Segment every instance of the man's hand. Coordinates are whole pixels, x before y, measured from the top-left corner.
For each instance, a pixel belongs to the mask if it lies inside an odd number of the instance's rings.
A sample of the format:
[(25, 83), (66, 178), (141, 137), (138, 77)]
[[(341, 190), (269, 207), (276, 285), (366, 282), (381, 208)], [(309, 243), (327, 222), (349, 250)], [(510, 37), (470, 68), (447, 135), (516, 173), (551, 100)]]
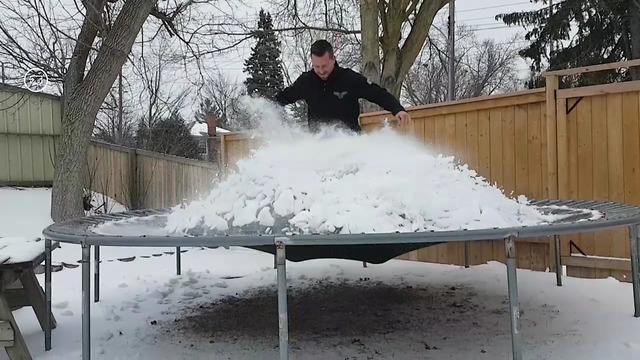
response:
[(404, 111), (401, 111), (396, 114), (395, 118), (399, 121), (400, 125), (400, 126), (404, 127), (408, 125), (411, 118), (410, 117), (408, 113)]

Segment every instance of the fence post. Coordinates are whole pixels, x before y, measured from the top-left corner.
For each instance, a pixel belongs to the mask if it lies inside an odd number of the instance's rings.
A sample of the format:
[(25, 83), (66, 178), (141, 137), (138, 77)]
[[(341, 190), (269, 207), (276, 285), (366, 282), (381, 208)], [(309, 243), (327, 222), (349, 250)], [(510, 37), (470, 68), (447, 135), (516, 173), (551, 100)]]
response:
[[(545, 77), (546, 103), (546, 118), (547, 140), (547, 161), (548, 165), (547, 172), (547, 187), (544, 196), (551, 199), (557, 199), (559, 195), (558, 150), (557, 106), (556, 93), (559, 85), (557, 76), (552, 75)], [(549, 245), (549, 251), (550, 255), (546, 264), (550, 271), (557, 271), (555, 262), (550, 259), (556, 259), (556, 246), (554, 237), (548, 237)]]
[(227, 163), (227, 155), (226, 138), (225, 140), (226, 135), (225, 133), (221, 133), (220, 136), (219, 147), (220, 145), (220, 154), (219, 158), (220, 163), (219, 170), (221, 173), (225, 170), (228, 164)]
[(219, 152), (219, 139), (217, 135), (217, 119), (214, 113), (206, 113), (205, 118), (207, 125), (207, 151), (208, 161), (215, 164), (219, 166), (220, 165)]
[(129, 156), (129, 179), (130, 197), (130, 210), (135, 210), (139, 208), (140, 204), (138, 184), (139, 184), (138, 169), (138, 162), (136, 149), (131, 148), (128, 150)]
[(558, 88), (558, 76), (551, 75), (545, 78), (546, 100), (546, 118), (547, 140), (548, 151), (547, 153), (548, 167), (547, 171), (548, 177), (547, 192), (546, 197), (549, 198), (554, 199), (558, 198), (558, 150), (557, 127), (557, 111), (556, 92)]

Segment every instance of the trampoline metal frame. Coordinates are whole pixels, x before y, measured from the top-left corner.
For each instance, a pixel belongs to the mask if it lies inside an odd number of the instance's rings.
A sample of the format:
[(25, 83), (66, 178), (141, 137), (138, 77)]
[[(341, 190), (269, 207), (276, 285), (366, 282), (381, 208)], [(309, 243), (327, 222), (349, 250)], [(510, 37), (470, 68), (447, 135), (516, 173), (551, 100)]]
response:
[[(579, 234), (626, 226), (629, 231), (634, 317), (640, 317), (640, 208), (611, 202), (542, 200), (538, 204), (579, 206), (584, 209), (594, 208), (609, 209), (614, 213), (617, 205), (623, 207), (630, 215), (577, 223), (554, 224), (526, 227), (460, 231), (413, 233), (334, 235), (252, 236), (202, 236), (198, 237), (140, 236), (73, 235), (60, 230), (71, 225), (85, 225), (118, 218), (111, 215), (94, 216), (60, 224), (52, 224), (44, 230), (46, 257), (45, 272), (47, 309), (51, 313), (51, 241), (81, 244), (82, 252), (81, 266), (82, 272), (82, 360), (91, 360), (90, 276), (91, 264), (91, 246), (95, 246), (95, 301), (98, 301), (99, 263), (99, 246), (151, 247), (174, 247), (178, 241), (181, 247), (190, 246), (213, 247), (275, 245), (275, 263), (277, 278), (279, 353), (281, 360), (289, 359), (289, 344), (286, 261), (287, 247), (318, 245), (398, 244), (410, 242), (419, 243), (465, 242), (465, 248), (471, 241), (494, 240), (503, 239), (505, 244), (508, 299), (511, 334), (512, 355), (514, 360), (521, 360), (523, 352), (522, 338), (520, 330), (520, 311), (518, 293), (515, 240), (523, 238), (542, 237), (553, 237), (555, 252), (556, 278), (557, 286), (562, 286), (562, 269), (559, 234)], [(180, 247), (176, 247), (176, 258), (177, 274), (181, 272)], [(465, 251), (465, 267), (468, 266), (468, 252)], [(132, 217), (130, 213), (123, 217)]]

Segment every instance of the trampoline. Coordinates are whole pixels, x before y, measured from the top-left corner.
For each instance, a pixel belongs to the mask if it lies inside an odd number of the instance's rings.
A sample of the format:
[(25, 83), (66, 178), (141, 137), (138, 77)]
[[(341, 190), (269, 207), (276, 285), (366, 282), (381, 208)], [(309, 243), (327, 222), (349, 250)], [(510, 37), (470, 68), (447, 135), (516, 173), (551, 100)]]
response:
[[(137, 247), (175, 247), (179, 275), (181, 247), (222, 247), (235, 246), (249, 248), (274, 254), (277, 277), (277, 289), (279, 324), (279, 349), (280, 359), (288, 359), (289, 349), (286, 260), (297, 261), (325, 258), (347, 259), (380, 264), (407, 252), (443, 243), (491, 240), (504, 240), (505, 244), (509, 314), (510, 318), (512, 353), (514, 360), (522, 359), (523, 350), (519, 319), (520, 314), (517, 285), (515, 240), (521, 238), (554, 237), (557, 284), (561, 285), (561, 264), (559, 235), (586, 233), (628, 226), (630, 237), (632, 284), (634, 304), (634, 317), (640, 317), (640, 207), (607, 201), (547, 200), (534, 200), (529, 203), (543, 213), (563, 215), (561, 219), (551, 223), (532, 226), (470, 230), (395, 233), (308, 235), (243, 233), (237, 232), (207, 234), (206, 229), (198, 229), (179, 235), (164, 233), (161, 228), (170, 210), (164, 209), (135, 211), (112, 214), (98, 215), (52, 224), (43, 231), (47, 248), (46, 279), (51, 280), (51, 241), (80, 244), (82, 251), (82, 359), (91, 359), (90, 293), (91, 247), (95, 246), (95, 260), (94, 277), (99, 278), (99, 246)], [(49, 313), (51, 308), (51, 284), (48, 282), (46, 296)], [(96, 231), (100, 226), (108, 224), (109, 231)], [(98, 297), (98, 291), (96, 286), (96, 302)]]

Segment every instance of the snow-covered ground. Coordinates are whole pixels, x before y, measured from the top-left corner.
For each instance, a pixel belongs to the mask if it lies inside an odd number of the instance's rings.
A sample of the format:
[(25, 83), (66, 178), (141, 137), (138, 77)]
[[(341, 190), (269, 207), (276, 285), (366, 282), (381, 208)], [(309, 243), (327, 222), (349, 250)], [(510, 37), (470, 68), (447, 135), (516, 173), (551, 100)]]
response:
[[(510, 359), (509, 319), (507, 312), (506, 274), (504, 265), (495, 263), (469, 268), (401, 261), (363, 267), (359, 262), (328, 260), (288, 263), (290, 286), (290, 333), (293, 359)], [(174, 249), (114, 248), (102, 247), (103, 260), (115, 260), (102, 264), (100, 302), (92, 304), (93, 359), (277, 359), (276, 277), (271, 255), (241, 248), (221, 249), (190, 249), (182, 255), (183, 275), (176, 276), (174, 255), (139, 257)], [(525, 359), (640, 359), (640, 319), (633, 318), (632, 286), (613, 279), (593, 280), (565, 278), (563, 287), (555, 286), (555, 274), (518, 270)], [(45, 353), (43, 334), (31, 309), (25, 308), (13, 312), (35, 359), (72, 359), (81, 357), (81, 311), (80, 268), (65, 268), (53, 274), (53, 311), (59, 326), (53, 332), (53, 349)], [(35, 237), (51, 220), (49, 216), (50, 191), (46, 189), (17, 190), (12, 188), (0, 188), (0, 236)], [(77, 246), (64, 244), (52, 254), (55, 262), (76, 263), (81, 251)], [(138, 256), (131, 262), (116, 261), (133, 255)]]

